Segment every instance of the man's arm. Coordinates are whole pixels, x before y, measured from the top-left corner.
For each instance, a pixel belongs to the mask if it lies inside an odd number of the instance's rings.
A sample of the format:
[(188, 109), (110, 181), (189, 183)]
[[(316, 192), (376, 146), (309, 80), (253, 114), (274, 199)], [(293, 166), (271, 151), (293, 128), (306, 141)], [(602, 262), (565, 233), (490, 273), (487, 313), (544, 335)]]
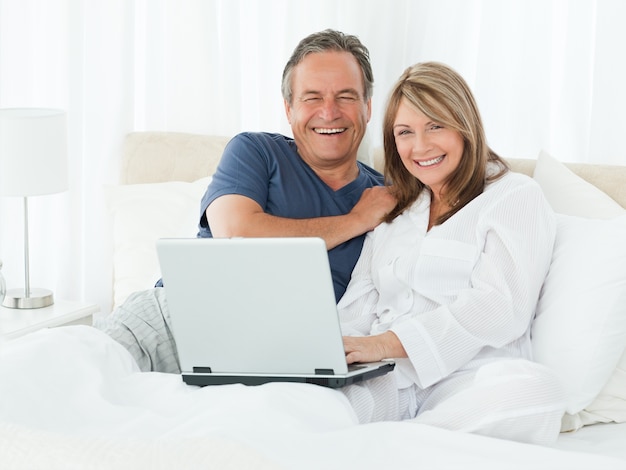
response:
[(293, 219), (278, 217), (265, 213), (259, 204), (247, 197), (239, 195), (227, 195), (219, 197), (208, 206), (206, 214), (213, 237), (299, 237), (314, 236), (324, 239), (329, 250), (346, 241), (369, 231), (376, 227), (385, 215), (392, 210), (396, 203), (388, 188), (380, 186), (365, 189), (359, 201), (348, 214), (335, 216), (301, 219)]

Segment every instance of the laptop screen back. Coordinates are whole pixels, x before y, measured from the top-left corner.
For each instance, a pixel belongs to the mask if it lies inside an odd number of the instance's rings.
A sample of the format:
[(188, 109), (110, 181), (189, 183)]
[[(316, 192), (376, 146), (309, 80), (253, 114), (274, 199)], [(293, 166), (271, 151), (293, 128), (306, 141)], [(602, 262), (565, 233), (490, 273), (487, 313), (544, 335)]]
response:
[(175, 339), (183, 372), (199, 368), (209, 368), (213, 373), (314, 374), (316, 370), (331, 370), (338, 375), (347, 371), (326, 247), (323, 240), (316, 238), (259, 238), (201, 239), (161, 239), (156, 243)]

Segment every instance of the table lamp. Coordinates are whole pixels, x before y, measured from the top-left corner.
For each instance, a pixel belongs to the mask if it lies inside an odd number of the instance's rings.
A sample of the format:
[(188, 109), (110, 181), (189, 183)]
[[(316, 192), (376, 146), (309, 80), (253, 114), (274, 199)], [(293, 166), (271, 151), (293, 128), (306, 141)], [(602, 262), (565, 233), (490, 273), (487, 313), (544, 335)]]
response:
[(7, 289), (2, 306), (19, 309), (31, 309), (45, 307), (53, 304), (53, 295), (50, 290), (30, 287), (29, 270), (28, 197), (57, 193), (68, 189), (67, 170), (67, 132), (66, 115), (64, 111), (55, 109), (29, 108), (0, 108), (0, 195), (23, 197), (25, 289)]

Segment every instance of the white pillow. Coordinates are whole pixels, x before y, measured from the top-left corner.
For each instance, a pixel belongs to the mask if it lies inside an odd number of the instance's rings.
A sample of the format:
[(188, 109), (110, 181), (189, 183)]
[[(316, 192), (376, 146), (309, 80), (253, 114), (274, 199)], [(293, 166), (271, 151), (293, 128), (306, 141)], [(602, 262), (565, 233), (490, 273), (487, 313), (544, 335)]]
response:
[[(579, 305), (570, 313), (557, 304), (548, 309), (542, 297), (537, 310), (544, 317), (533, 324), (533, 331), (540, 339), (533, 337), (533, 346), (540, 358), (560, 370), (566, 383), (578, 386), (577, 390), (572, 391), (579, 399), (569, 399), (568, 410), (562, 422), (562, 431), (574, 430), (589, 424), (612, 421), (623, 422), (626, 417), (626, 353), (622, 354), (618, 367), (606, 374), (614, 360), (619, 347), (609, 328), (601, 324), (602, 317), (610, 321), (622, 322), (626, 298), (611, 311), (605, 309), (597, 313), (604, 298), (585, 315)], [(621, 221), (612, 222), (618, 226), (618, 233), (610, 232), (607, 237), (601, 232), (603, 227), (609, 229), (602, 221), (571, 219), (568, 224), (566, 216), (563, 221), (559, 220), (559, 237), (556, 248), (560, 248), (560, 254), (563, 258), (549, 274), (550, 285), (546, 282), (542, 296), (562, 295), (561, 305), (570, 294), (573, 299), (579, 299), (581, 292), (573, 292), (575, 285), (569, 287), (564, 283), (578, 271), (585, 279), (591, 278), (596, 271), (601, 271), (601, 276), (609, 275), (598, 261), (590, 264), (585, 261), (598, 243), (617, 245), (616, 253), (623, 253), (622, 242), (618, 239)], [(552, 207), (557, 213), (590, 218), (609, 218), (622, 216), (626, 210), (599, 189), (581, 178), (544, 151), (540, 151), (534, 175)], [(592, 290), (595, 284), (601, 290), (599, 278), (595, 278), (583, 288), (585, 292)], [(562, 282), (553, 279), (570, 264), (573, 272), (563, 274)], [(577, 224), (583, 225), (592, 230), (585, 235), (576, 232)], [(578, 362), (594, 345), (599, 345), (600, 349)], [(619, 296), (617, 291), (624, 282), (623, 276), (614, 287), (612, 295)], [(565, 342), (564, 334), (572, 340), (565, 349), (556, 347)], [(582, 237), (593, 238), (587, 247)], [(581, 410), (575, 411), (587, 400), (591, 401)], [(611, 258), (606, 266), (610, 268), (616, 264)], [(585, 302), (599, 295), (598, 291), (590, 297), (585, 297)], [(593, 395), (598, 388), (603, 388), (598, 395)], [(569, 230), (561, 229), (562, 224), (569, 226)], [(602, 356), (607, 350), (607, 363)], [(584, 330), (588, 323), (592, 329)], [(552, 313), (544, 316), (545, 310)]]
[(597, 423), (616, 422), (626, 422), (626, 351), (625, 351), (611, 377), (600, 393), (592, 403), (576, 415), (566, 415), (563, 421), (562, 430), (574, 430), (583, 426)]
[(169, 182), (149, 184), (122, 185), (105, 187), (105, 200), (112, 218), (113, 236), (113, 308), (119, 307), (132, 292), (151, 288), (161, 276), (155, 248), (156, 239), (164, 237), (196, 237), (198, 230), (201, 199), (211, 179), (207, 177), (191, 183), (187, 182)]
[(622, 214), (626, 211), (609, 196), (590, 183), (581, 178), (563, 164), (543, 150), (539, 154), (536, 164), (533, 177), (540, 185), (546, 198), (555, 212), (568, 215), (593, 218), (612, 218)]
[(608, 220), (582, 218), (557, 214), (557, 235), (551, 265), (541, 293), (537, 308), (537, 315), (532, 328), (532, 346), (535, 360), (552, 368), (560, 378), (566, 390), (566, 410), (568, 414), (576, 414), (592, 403), (612, 375), (626, 344), (626, 215)]

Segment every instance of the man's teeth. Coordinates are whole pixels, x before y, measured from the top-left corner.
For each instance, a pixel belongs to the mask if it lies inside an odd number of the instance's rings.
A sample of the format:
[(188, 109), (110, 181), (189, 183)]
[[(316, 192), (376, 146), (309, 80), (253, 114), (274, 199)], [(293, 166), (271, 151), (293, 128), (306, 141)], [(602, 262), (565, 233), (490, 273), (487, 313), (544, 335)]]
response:
[(344, 132), (347, 128), (336, 128), (332, 129), (324, 128), (315, 128), (315, 132), (321, 134), (332, 134)]
[(419, 162), (416, 163), (420, 166), (430, 166), (438, 163), (442, 161), (444, 157), (445, 156), (440, 156), (430, 160)]

